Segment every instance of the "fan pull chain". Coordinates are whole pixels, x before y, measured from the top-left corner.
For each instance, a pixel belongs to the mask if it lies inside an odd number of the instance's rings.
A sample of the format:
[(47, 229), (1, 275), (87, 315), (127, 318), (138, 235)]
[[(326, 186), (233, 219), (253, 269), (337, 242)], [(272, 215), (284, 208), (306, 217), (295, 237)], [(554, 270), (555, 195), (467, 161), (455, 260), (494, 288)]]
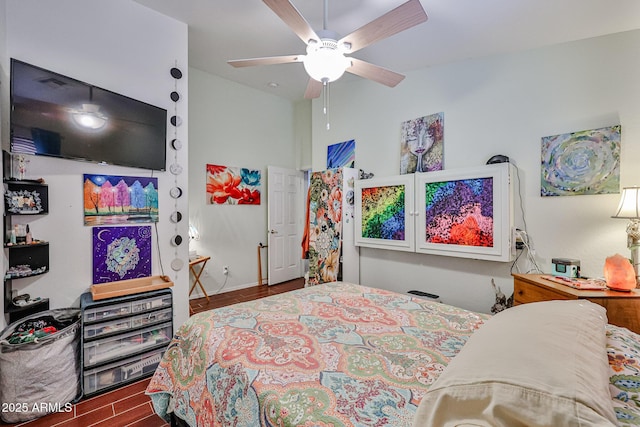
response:
[(326, 130), (330, 130), (329, 116), (328, 111), (328, 106), (330, 94), (329, 91), (329, 84), (327, 80), (323, 80), (323, 112), (325, 116), (326, 124)]

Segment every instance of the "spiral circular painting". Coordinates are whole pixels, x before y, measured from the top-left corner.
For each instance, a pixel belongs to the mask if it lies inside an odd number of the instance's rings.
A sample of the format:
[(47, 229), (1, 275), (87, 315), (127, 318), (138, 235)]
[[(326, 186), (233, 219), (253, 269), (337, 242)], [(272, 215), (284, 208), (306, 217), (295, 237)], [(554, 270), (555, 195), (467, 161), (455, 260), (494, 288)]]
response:
[(542, 137), (541, 181), (541, 196), (549, 196), (603, 194), (619, 193), (620, 167), (620, 152), (621, 126), (608, 127), (546, 137)]

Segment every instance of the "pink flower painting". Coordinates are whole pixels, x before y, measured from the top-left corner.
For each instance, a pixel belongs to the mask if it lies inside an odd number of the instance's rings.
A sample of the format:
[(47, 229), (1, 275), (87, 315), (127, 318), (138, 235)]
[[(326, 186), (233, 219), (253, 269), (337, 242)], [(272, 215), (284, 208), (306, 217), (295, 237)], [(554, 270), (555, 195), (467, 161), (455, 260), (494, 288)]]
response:
[(260, 193), (261, 171), (243, 168), (206, 164), (206, 182), (207, 204), (224, 204), (239, 205), (243, 204), (256, 205), (260, 205)]

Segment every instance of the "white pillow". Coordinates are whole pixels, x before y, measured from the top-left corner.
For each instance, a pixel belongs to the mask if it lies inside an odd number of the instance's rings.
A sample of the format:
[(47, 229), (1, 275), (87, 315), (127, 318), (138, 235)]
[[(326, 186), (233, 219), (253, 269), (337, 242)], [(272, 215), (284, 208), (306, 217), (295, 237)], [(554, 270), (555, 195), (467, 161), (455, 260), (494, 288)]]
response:
[(606, 310), (600, 306), (585, 300), (543, 302), (520, 305), (501, 312), (490, 319), (471, 336), (467, 343), (431, 387), (420, 403), (414, 421), (414, 427), (442, 427), (465, 426), (510, 427), (613, 426), (616, 420), (608, 387), (608, 362), (606, 352)]

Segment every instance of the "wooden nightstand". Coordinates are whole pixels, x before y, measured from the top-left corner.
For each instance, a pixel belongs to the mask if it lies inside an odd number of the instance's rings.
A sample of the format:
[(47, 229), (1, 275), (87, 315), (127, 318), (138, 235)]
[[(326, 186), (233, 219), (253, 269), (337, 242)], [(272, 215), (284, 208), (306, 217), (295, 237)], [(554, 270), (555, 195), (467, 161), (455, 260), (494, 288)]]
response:
[(585, 299), (602, 306), (607, 310), (607, 316), (610, 323), (618, 326), (625, 327), (636, 333), (640, 333), (640, 290), (635, 289), (630, 292), (624, 292), (608, 290), (580, 290), (544, 279), (541, 274), (513, 274), (514, 280), (514, 305), (543, 301), (557, 300)]

